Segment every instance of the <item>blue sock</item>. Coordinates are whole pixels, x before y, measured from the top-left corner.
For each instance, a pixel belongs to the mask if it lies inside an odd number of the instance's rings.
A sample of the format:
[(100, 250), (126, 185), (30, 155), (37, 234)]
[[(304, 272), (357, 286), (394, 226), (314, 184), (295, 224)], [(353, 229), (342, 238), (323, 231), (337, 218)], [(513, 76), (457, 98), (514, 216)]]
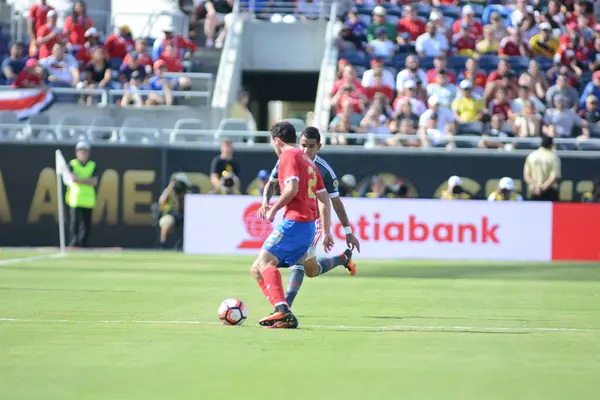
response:
[(305, 275), (304, 266), (298, 264), (290, 267), (290, 275), (287, 286), (286, 291), (286, 301), (289, 307), (291, 308), (293, 302), (302, 284)]
[(318, 259), (319, 267), (320, 265), (320, 270), (319, 275), (325, 274), (335, 268), (335, 267), (345, 265), (347, 259), (346, 255), (342, 253), (342, 254), (332, 257), (326, 257)]

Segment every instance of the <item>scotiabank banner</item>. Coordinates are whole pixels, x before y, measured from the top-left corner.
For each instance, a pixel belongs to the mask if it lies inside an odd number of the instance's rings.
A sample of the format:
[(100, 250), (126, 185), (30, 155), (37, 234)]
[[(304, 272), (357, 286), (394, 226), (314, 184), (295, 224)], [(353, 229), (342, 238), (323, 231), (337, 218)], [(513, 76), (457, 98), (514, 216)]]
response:
[[(361, 242), (361, 257), (370, 258), (449, 259), (547, 261), (552, 260), (552, 203), (461, 201), (380, 199), (345, 198), (344, 203), (355, 234)], [(187, 195), (185, 208), (184, 247), (185, 253), (202, 254), (256, 254), (275, 225), (256, 219), (256, 211), (260, 206), (260, 198), (246, 196)], [(336, 242), (335, 251), (341, 251), (345, 246), (344, 232), (336, 217), (332, 216), (333, 232)], [(275, 224), (283, 217), (281, 211)]]

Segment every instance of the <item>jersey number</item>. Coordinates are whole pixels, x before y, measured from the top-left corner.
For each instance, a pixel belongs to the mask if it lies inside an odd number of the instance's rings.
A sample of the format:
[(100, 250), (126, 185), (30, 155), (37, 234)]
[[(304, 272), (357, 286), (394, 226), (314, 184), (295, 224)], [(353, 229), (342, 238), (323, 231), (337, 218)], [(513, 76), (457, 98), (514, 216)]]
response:
[(311, 165), (308, 169), (308, 172), (310, 177), (308, 181), (308, 197), (311, 199), (316, 199), (315, 190), (315, 186), (317, 182), (317, 177), (314, 169)]

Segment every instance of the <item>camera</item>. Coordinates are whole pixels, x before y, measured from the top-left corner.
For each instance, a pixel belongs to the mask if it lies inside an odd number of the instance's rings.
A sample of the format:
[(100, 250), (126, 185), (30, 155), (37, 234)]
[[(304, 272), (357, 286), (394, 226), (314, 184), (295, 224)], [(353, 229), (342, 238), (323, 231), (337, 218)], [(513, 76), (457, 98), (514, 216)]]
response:
[(177, 193), (182, 193), (186, 191), (187, 189), (187, 185), (183, 182), (179, 181), (175, 181), (174, 186), (174, 191)]
[(223, 186), (229, 188), (233, 187), (235, 183), (233, 178), (231, 177), (226, 177), (223, 181)]

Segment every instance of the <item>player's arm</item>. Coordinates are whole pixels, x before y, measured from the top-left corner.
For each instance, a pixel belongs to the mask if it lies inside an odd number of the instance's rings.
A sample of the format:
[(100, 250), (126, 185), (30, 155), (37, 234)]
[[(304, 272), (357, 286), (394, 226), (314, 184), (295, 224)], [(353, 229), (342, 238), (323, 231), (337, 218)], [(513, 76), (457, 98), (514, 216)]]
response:
[(334, 242), (331, 232), (331, 205), (330, 196), (321, 175), (317, 169), (316, 174), (317, 183), (316, 181), (315, 191), (318, 202), (319, 213), (323, 232), (323, 238), (322, 242), (325, 251), (328, 252), (333, 248)]
[(280, 158), (280, 169), (279, 174), (282, 174), (284, 187), (279, 198), (269, 211), (270, 218), (271, 222), (275, 214), (289, 203), (296, 195), (299, 189), (299, 183), (300, 171), (297, 159), (288, 155), (285, 151)]
[(270, 210), (273, 216), (274, 216), (276, 212), (283, 208), (295, 197), (298, 192), (299, 188), (299, 177), (291, 177), (296, 179), (290, 179), (285, 185), (279, 198), (271, 208)]

